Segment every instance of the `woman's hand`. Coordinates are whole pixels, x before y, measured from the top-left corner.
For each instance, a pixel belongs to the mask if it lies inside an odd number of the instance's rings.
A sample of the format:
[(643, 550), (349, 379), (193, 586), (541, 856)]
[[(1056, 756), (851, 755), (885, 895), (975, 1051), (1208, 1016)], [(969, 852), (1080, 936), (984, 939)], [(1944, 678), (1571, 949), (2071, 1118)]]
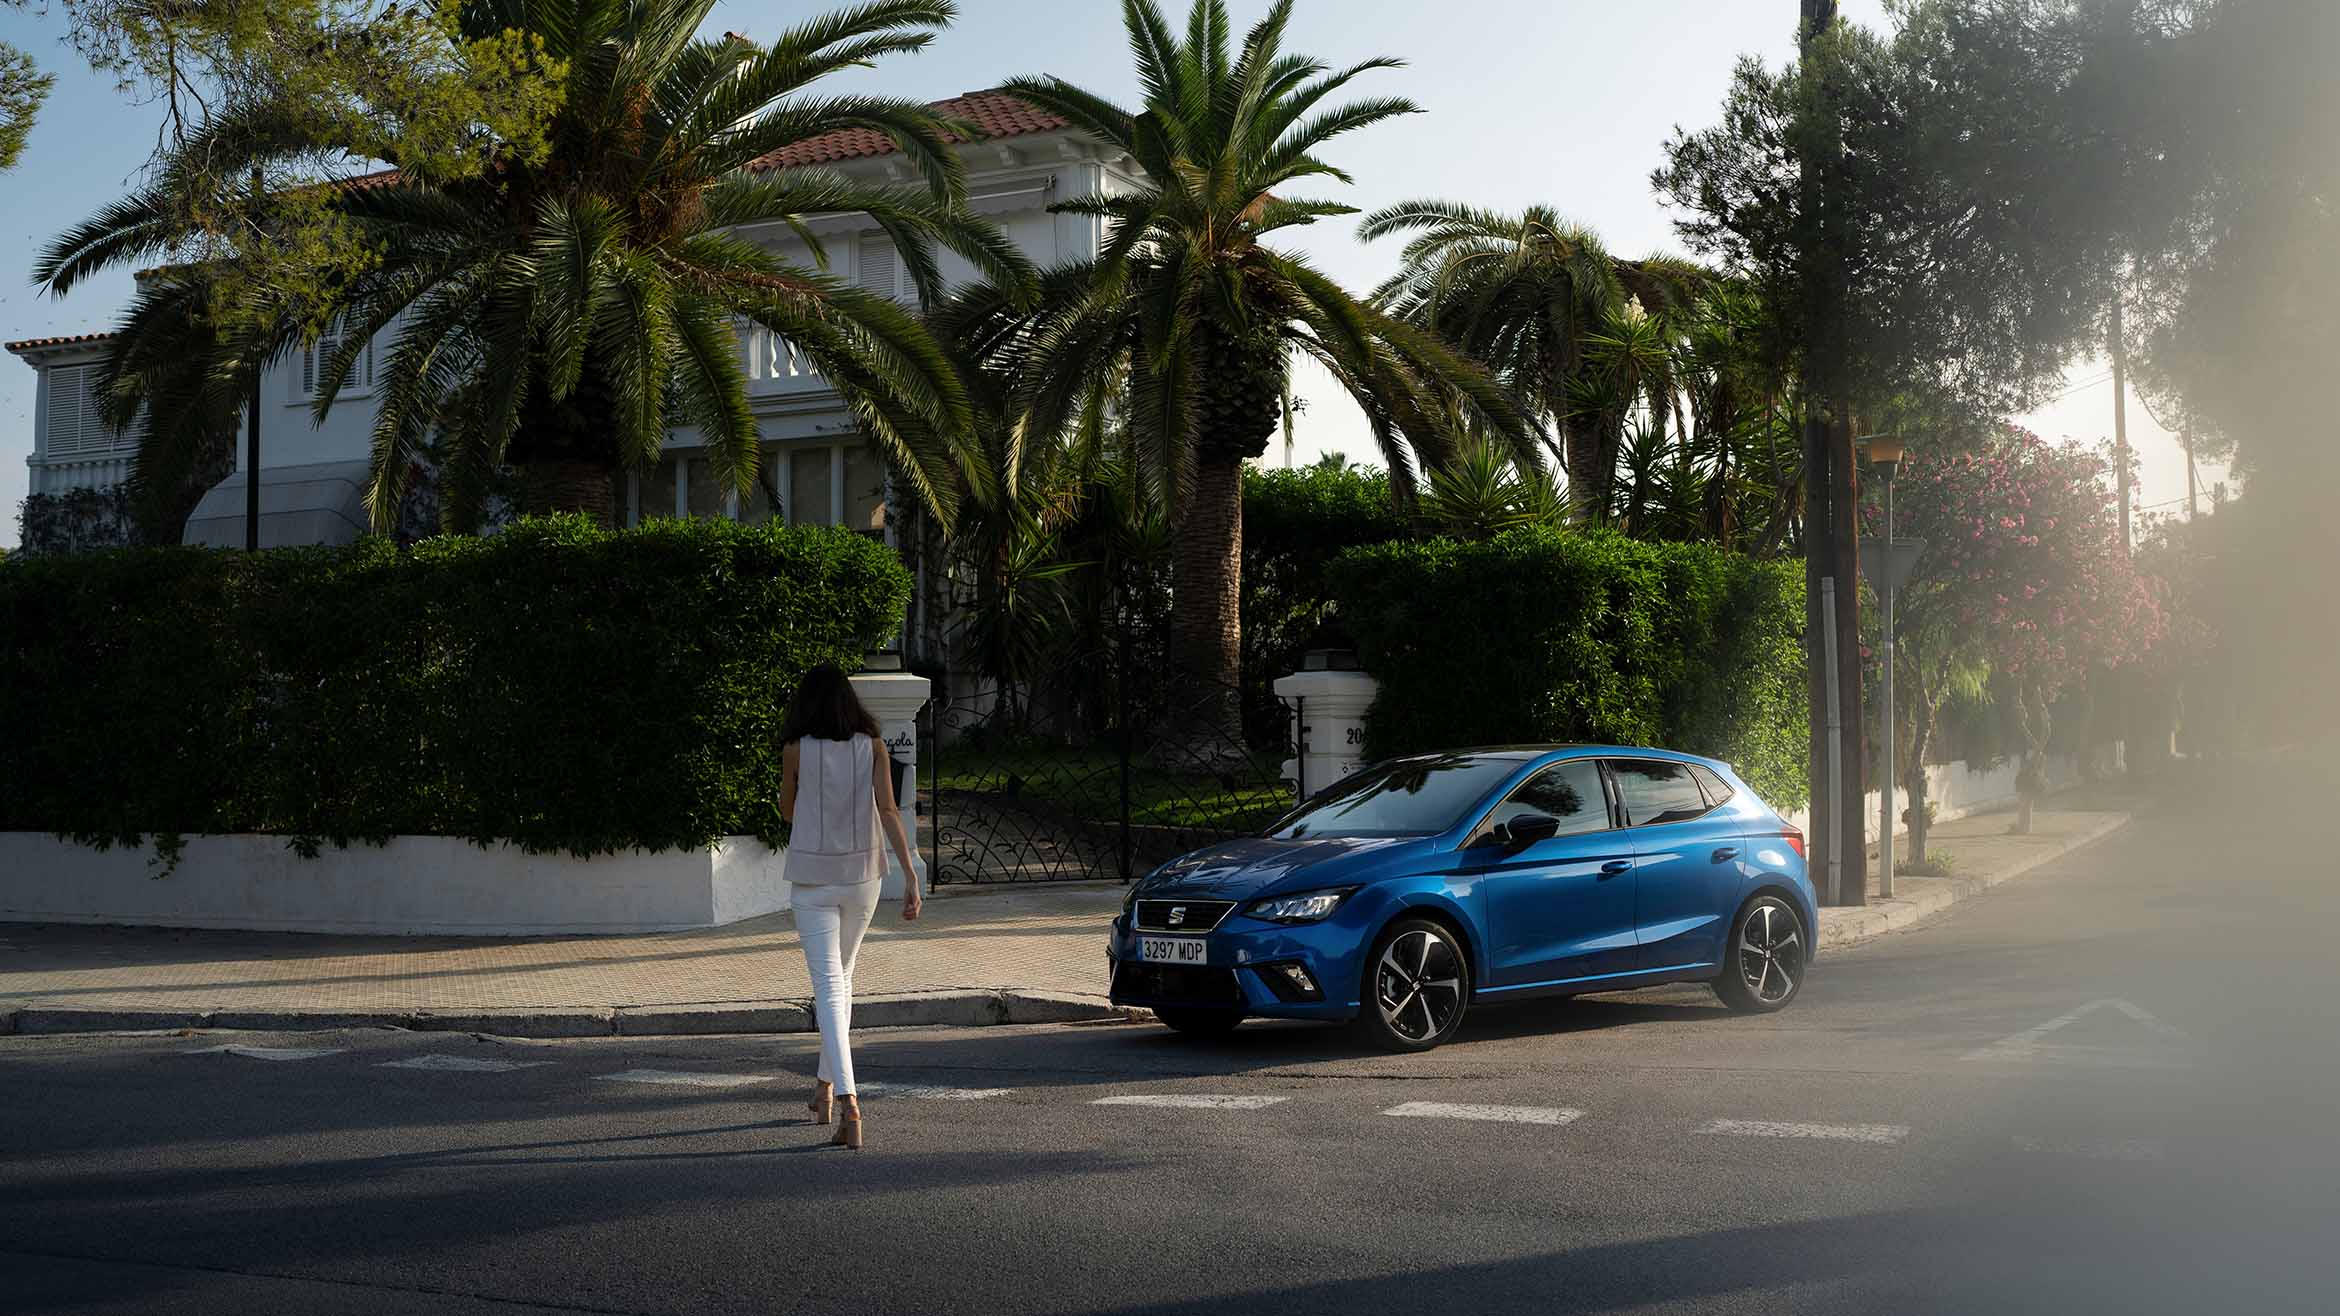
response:
[(918, 877), (913, 873), (907, 876), (903, 904), (902, 914), (904, 921), (915, 921), (921, 916), (923, 900), (918, 887)]

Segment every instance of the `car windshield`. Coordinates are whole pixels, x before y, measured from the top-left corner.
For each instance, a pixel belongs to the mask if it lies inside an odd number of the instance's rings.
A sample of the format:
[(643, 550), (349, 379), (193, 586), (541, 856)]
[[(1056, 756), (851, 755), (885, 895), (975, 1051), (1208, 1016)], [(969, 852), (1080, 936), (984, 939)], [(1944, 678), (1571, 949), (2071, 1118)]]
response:
[(1269, 835), (1276, 839), (1432, 835), (1458, 824), (1464, 813), (1520, 767), (1519, 759), (1461, 754), (1401, 760), (1361, 774), (1329, 790), (1277, 824)]

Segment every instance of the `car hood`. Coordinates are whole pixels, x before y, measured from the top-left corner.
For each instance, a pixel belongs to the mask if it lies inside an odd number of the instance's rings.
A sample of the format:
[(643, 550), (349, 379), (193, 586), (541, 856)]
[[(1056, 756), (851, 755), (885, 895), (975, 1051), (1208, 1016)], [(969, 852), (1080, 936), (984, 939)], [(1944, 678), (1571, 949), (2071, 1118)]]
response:
[(1139, 885), (1138, 894), (1146, 897), (1179, 896), (1242, 900), (1260, 896), (1362, 882), (1382, 875), (1421, 838), (1324, 838), (1297, 840), (1246, 838), (1195, 850), (1160, 867)]

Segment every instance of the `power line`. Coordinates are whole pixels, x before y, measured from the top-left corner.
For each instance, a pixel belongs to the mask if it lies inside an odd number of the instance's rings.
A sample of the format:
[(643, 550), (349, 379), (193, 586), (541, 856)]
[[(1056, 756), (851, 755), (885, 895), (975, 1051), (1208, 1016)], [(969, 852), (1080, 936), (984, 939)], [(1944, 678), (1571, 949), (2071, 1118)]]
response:
[(2109, 381), (2113, 378), (2113, 372), (2109, 371), (2099, 376), (2070, 386), (2052, 397), (2050, 401), (2058, 401), (2079, 391), (2096, 386)]

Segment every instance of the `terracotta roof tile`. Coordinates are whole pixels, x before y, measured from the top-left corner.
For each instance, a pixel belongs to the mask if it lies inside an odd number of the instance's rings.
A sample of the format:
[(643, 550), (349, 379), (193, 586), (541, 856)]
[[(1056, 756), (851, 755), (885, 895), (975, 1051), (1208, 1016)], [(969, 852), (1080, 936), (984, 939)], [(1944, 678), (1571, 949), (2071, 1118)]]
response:
[(75, 335), (55, 336), (16, 341), (0, 344), (0, 348), (13, 353), (26, 350), (34, 350), (104, 341), (113, 337), (115, 333), (108, 331)]
[[(933, 103), (931, 108), (944, 115), (973, 123), (987, 140), (1047, 132), (1070, 126), (1067, 120), (1034, 107), (999, 90), (990, 88)], [(850, 129), (802, 141), (766, 155), (751, 164), (750, 169), (768, 169), (827, 163), (841, 160), (876, 157), (898, 152), (897, 145), (883, 133), (866, 129)], [(953, 133), (951, 141), (965, 140)]]

